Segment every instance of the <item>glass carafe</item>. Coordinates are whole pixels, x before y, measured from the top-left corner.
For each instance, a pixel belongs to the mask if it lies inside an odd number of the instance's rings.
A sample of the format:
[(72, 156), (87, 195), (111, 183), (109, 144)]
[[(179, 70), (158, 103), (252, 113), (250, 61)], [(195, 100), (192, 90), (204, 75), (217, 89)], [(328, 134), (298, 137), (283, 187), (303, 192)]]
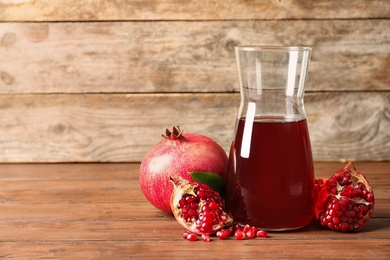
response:
[(243, 225), (247, 224), (268, 230), (290, 230), (304, 227), (312, 221), (313, 215), (313, 201), (312, 196), (314, 181), (313, 161), (304, 105), (304, 92), (311, 51), (310, 47), (282, 47), (243, 46), (235, 48), (241, 99), (238, 115), (234, 132), (236, 137), (232, 143), (229, 158), (226, 204), (227, 209), (235, 221)]

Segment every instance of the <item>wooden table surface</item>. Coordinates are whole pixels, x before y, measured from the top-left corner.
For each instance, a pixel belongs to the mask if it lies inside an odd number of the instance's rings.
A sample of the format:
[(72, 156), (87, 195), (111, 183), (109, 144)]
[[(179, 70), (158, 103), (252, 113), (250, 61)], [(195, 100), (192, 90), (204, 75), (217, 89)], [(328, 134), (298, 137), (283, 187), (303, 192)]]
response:
[[(139, 164), (0, 164), (0, 258), (10, 259), (69, 258), (144, 259), (179, 258), (212, 259), (222, 258), (263, 259), (277, 258), (292, 259), (338, 258), (343, 259), (390, 259), (390, 162), (355, 162), (357, 169), (365, 173), (374, 189), (376, 200), (375, 211), (367, 226), (359, 233), (340, 233), (321, 228), (314, 224), (301, 230), (288, 232), (271, 232), (269, 238), (238, 241), (234, 239), (222, 240), (215, 238), (209, 243), (201, 241), (191, 242), (182, 238), (183, 228), (174, 220), (173, 216), (160, 212), (147, 202), (140, 190), (138, 182), (138, 172)], [(345, 164), (337, 162), (333, 163), (315, 162), (315, 173), (317, 178), (329, 176)]]

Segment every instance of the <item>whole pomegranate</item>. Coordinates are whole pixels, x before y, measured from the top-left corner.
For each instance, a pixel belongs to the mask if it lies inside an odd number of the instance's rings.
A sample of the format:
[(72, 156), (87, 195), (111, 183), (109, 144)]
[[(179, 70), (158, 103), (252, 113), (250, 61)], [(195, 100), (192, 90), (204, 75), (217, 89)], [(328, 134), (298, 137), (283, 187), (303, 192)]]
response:
[(365, 226), (369, 220), (373, 212), (375, 203), (374, 198), (374, 194), (372, 189), (363, 173), (357, 171), (352, 162), (350, 162), (328, 179), (321, 179), (315, 180), (315, 197), (317, 201), (315, 209), (315, 216), (322, 226), (325, 226), (333, 230), (345, 232), (357, 232)]
[(162, 135), (164, 138), (148, 151), (141, 163), (139, 175), (140, 186), (143, 193), (149, 202), (157, 208), (168, 213), (172, 213), (170, 202), (170, 198), (174, 187), (170, 181), (170, 176), (175, 178), (180, 177), (191, 181), (190, 172), (211, 172), (220, 175), (226, 182), (226, 170), (228, 158), (226, 153), (221, 146), (211, 139), (203, 135), (191, 133), (183, 133), (178, 125), (171, 130), (166, 129), (166, 133)]

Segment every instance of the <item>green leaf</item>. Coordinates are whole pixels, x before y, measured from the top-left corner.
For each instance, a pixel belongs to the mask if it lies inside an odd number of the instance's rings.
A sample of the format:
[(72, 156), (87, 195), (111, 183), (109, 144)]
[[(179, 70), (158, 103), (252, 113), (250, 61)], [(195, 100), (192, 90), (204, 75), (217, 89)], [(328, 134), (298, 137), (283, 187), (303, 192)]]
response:
[(210, 188), (219, 193), (221, 197), (224, 197), (225, 193), (226, 184), (222, 177), (217, 174), (209, 172), (191, 172), (189, 173), (194, 181), (197, 182), (208, 185)]

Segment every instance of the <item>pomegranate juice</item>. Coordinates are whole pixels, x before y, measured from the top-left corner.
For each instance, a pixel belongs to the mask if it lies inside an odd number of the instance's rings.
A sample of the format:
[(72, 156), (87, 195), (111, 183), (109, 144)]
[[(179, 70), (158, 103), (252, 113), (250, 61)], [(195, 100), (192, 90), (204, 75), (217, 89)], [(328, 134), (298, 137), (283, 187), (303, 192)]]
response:
[(312, 197), (314, 176), (312, 154), (306, 119), (291, 122), (276, 118), (255, 118), (253, 125), (249, 124), (245, 125), (246, 120), (240, 119), (237, 127), (236, 138), (232, 144), (229, 159), (226, 205), (228, 211), (236, 222), (244, 225), (249, 224), (261, 228), (271, 230), (287, 230), (301, 228), (311, 223), (313, 214), (313, 202)]

